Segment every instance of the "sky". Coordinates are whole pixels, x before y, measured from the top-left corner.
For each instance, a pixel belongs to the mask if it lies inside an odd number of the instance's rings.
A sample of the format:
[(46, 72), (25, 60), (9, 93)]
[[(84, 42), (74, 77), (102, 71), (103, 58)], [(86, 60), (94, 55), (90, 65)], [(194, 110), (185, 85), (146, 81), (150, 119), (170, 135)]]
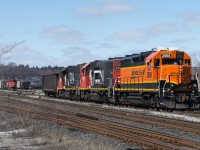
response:
[(200, 55), (200, 0), (1, 0), (0, 11), (0, 50), (17, 42), (25, 41), (8, 54), (10, 59), (5, 63), (12, 62), (18, 64), (22, 64), (41, 67), (46, 66), (64, 66), (73, 65), (90, 62), (94, 60), (105, 60), (111, 57), (120, 57), (131, 54), (150, 50), (157, 47), (175, 47), (186, 52), (194, 58)]

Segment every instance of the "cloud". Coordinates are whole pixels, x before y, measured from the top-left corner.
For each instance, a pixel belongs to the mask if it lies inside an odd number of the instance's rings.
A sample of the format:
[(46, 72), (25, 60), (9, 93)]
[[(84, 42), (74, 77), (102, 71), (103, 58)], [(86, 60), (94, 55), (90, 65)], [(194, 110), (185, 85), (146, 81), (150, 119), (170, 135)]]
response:
[(174, 24), (158, 24), (153, 26), (148, 29), (147, 33), (149, 36), (153, 35), (151, 36), (156, 36), (166, 33), (174, 32), (179, 30), (179, 29), (178, 25)]
[(83, 63), (87, 63), (95, 60), (105, 59), (104, 58), (98, 55), (92, 54), (90, 50), (80, 47), (74, 46), (76, 47), (70, 47), (66, 49), (63, 49), (62, 52), (63, 53), (62, 56), (67, 56), (65, 57), (61, 57), (58, 61), (57, 59), (57, 64), (66, 64), (66, 66), (70, 65), (74, 65)]
[(182, 18), (185, 25), (196, 26), (200, 25), (200, 12), (181, 12), (183, 13), (179, 13), (176, 15), (180, 18)]
[(108, 49), (112, 48), (116, 48), (118, 47), (110, 43), (100, 43), (98, 47), (97, 45), (97, 48), (104, 48), (102, 49), (106, 48), (110, 48)]
[(154, 25), (145, 29), (133, 29), (125, 31), (117, 32), (105, 38), (106, 41), (124, 41), (128, 42), (132, 41), (139, 42), (145, 42), (149, 40), (151, 38), (158, 37), (156, 36), (161, 36), (163, 34), (179, 31), (179, 29), (177, 25), (175, 24), (156, 24), (158, 25)]
[(45, 28), (41, 31), (40, 36), (42, 37), (51, 39), (59, 43), (64, 44), (84, 44), (86, 43), (85, 38), (85, 34), (79, 31), (73, 29), (66, 26), (54, 26), (52, 27)]
[[(88, 63), (95, 60), (99, 60), (104, 59), (102, 60), (106, 59), (98, 55), (94, 54), (89, 50), (85, 48), (77, 46), (71, 47), (69, 47), (65, 49), (60, 50), (60, 56), (47, 56), (47, 55), (40, 52), (32, 49), (26, 45), (20, 45), (8, 53), (9, 59), (8, 61), (1, 62), (5, 64), (9, 62), (13, 62), (17, 64), (22, 64), (26, 65), (27, 64), (32, 67), (33, 66), (37, 66), (39, 67), (52, 65), (50, 66), (63, 66), (65, 67), (71, 65), (75, 65), (83, 63)], [(0, 42), (0, 47), (7, 44), (1, 44)]]
[(193, 38), (181, 38), (179, 39), (175, 39), (171, 41), (170, 42), (170, 43), (175, 44), (182, 44), (186, 43), (197, 40)]
[(196, 16), (188, 16), (184, 18), (184, 20), (185, 24), (190, 25), (200, 25), (200, 15)]
[(24, 65), (28, 64), (30, 66), (45, 66), (52, 65), (53, 60), (49, 58), (42, 53), (39, 52), (32, 49), (27, 46), (22, 45), (17, 47), (14, 50), (9, 53), (9, 54), (10, 57), (9, 62), (14, 62), (18, 64), (24, 64)]
[(34, 34), (30, 31), (24, 31), (23, 35), (24, 34), (27, 35), (31, 35)]
[(82, 8), (78, 8), (74, 11), (77, 13), (83, 15), (89, 15), (100, 16), (106, 14), (110, 14), (127, 13), (132, 13), (137, 11), (137, 9), (133, 7), (130, 6), (130, 5), (123, 3), (119, 2), (121, 3), (116, 2), (118, 3), (111, 1), (107, 1), (110, 2), (106, 4), (101, 6), (95, 7)]
[(142, 42), (148, 39), (147, 38), (145, 35), (145, 33), (135, 30), (127, 30), (129, 31), (125, 31), (114, 33), (113, 35), (109, 36), (106, 38), (105, 37), (106, 42), (107, 40), (110, 41), (131, 41)]

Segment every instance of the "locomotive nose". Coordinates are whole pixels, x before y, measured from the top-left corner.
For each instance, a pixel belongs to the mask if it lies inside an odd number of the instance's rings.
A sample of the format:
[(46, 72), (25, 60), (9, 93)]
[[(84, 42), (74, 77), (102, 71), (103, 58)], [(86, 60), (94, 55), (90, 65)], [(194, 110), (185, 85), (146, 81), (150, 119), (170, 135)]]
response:
[[(170, 67), (170, 71), (168, 72), (169, 78), (169, 82), (172, 88), (175, 85), (181, 87), (187, 87), (189, 83), (190, 85), (191, 81), (191, 70), (190, 70), (191, 68), (187, 66), (177, 66), (179, 65)], [(174, 85), (171, 85), (172, 84)]]

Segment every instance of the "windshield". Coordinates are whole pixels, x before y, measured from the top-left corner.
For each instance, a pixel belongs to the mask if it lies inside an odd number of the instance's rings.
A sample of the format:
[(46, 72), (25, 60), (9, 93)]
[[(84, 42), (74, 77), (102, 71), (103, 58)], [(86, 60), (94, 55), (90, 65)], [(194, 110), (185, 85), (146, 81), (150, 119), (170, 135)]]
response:
[(95, 79), (101, 79), (101, 77), (100, 73), (95, 73)]
[(183, 61), (182, 59), (162, 59), (162, 64), (165, 65), (182, 65)]

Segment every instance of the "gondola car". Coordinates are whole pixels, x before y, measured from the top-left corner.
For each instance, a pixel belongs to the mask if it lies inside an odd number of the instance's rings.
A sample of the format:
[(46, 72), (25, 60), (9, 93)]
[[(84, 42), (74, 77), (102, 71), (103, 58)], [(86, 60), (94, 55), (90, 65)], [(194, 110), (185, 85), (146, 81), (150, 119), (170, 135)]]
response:
[(59, 74), (55, 74), (57, 73), (53, 74), (45, 75), (42, 77), (42, 87), (43, 91), (45, 94), (46, 95), (51, 96), (55, 96), (57, 95), (57, 91), (58, 81)]

